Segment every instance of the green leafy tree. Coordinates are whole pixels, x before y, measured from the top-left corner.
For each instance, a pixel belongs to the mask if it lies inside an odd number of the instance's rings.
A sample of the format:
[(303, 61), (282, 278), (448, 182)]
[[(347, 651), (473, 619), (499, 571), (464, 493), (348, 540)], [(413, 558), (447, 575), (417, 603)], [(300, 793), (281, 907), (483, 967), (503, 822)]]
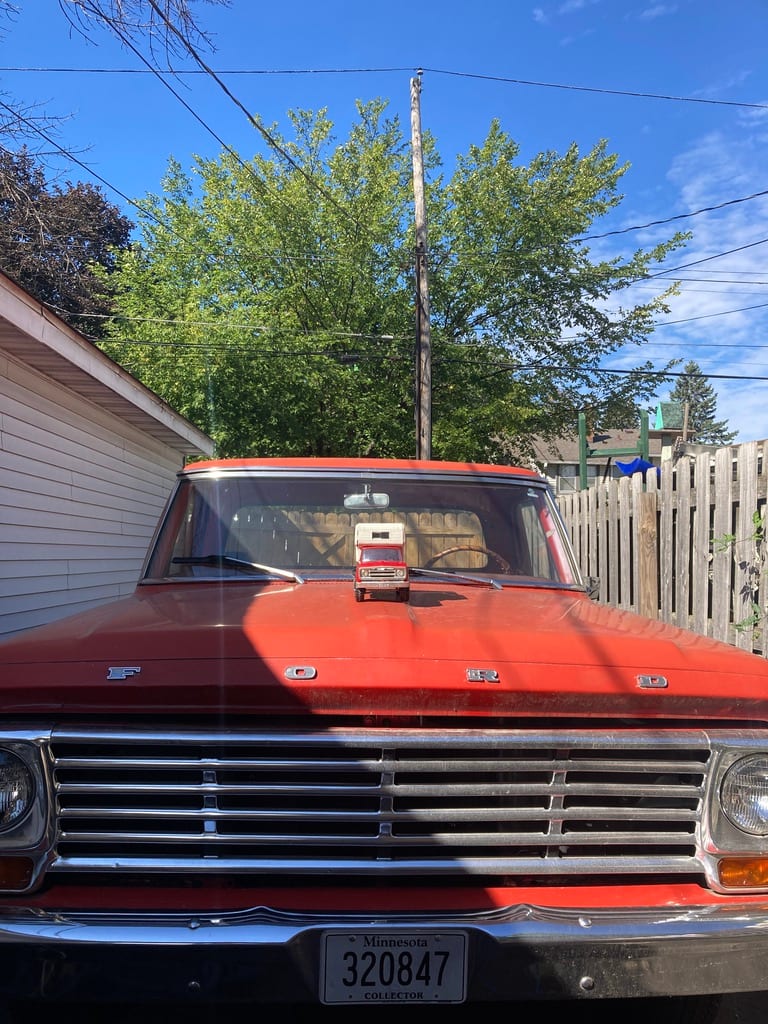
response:
[[(230, 150), (213, 160), (196, 159), (191, 174), (172, 160), (161, 193), (142, 200), (141, 242), (119, 257), (117, 309), (104, 349), (216, 440), (220, 454), (367, 454), (408, 457), (414, 453), (415, 286), (411, 151), (396, 119), (387, 119), (384, 101), (361, 103), (347, 139), (338, 142), (325, 112), (293, 111), (291, 139), (270, 128), (274, 155), (245, 160)], [(598, 366), (608, 354), (645, 342), (665, 299), (616, 309), (619, 294), (685, 240), (683, 235), (626, 259), (594, 260), (582, 235), (621, 200), (616, 187), (625, 169), (601, 142), (583, 157), (575, 146), (520, 164), (517, 145), (493, 122), (483, 146), (472, 147), (446, 181), (431, 137), (425, 135), (432, 351), (432, 452), (436, 458), (504, 460), (535, 434), (550, 436), (575, 430), (579, 410), (595, 408), (604, 425), (626, 425), (658, 390), (659, 376), (647, 362), (622, 375), (605, 375)]]
[(717, 402), (716, 392), (696, 362), (691, 359), (685, 366), (670, 394), (670, 401), (688, 407), (688, 425), (690, 433), (701, 443), (725, 446), (731, 444), (737, 435), (737, 431), (729, 431), (727, 420), (716, 420)]
[[(104, 196), (100, 190), (88, 184), (68, 184), (65, 188), (48, 186), (41, 166), (25, 149), (13, 154), (0, 147), (0, 268), (36, 298), (52, 307), (66, 320), (90, 334), (100, 334), (102, 320), (111, 310), (109, 278), (115, 267), (115, 252), (128, 245), (132, 225)], [(101, 274), (96, 273), (95, 266), (101, 267)]]

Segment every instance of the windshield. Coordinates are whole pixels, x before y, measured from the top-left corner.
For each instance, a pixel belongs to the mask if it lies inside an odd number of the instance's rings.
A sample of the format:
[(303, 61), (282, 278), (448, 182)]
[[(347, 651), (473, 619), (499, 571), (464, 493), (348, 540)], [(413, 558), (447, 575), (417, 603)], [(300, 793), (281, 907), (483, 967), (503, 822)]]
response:
[(395, 547), (383, 547), (363, 546), (360, 551), (360, 562), (366, 563), (371, 562), (402, 562), (402, 549)]
[[(372, 479), (363, 486), (359, 478), (282, 473), (273, 475), (244, 471), (233, 475), (191, 474), (180, 481), (151, 554), (143, 579), (178, 578), (244, 578), (243, 567), (229, 562), (250, 563), (256, 576), (273, 569), (306, 574), (336, 575), (353, 572), (356, 560), (355, 528), (364, 523), (375, 529), (383, 524), (399, 524), (404, 533), (405, 562), (411, 567), (451, 572), (523, 577), (573, 585), (579, 581), (561, 534), (561, 523), (546, 486), (512, 478), (497, 481), (485, 478), (457, 479), (408, 474), (400, 478)], [(387, 508), (365, 506), (366, 489), (387, 497)], [(392, 549), (373, 548), (366, 557), (392, 557)]]

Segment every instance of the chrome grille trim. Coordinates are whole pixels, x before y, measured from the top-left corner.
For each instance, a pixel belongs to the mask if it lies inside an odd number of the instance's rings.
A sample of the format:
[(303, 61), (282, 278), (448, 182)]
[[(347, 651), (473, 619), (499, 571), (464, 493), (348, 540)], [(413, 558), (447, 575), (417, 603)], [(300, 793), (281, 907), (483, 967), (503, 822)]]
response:
[(711, 752), (705, 732), (647, 730), (391, 729), (333, 727), (326, 730), (108, 729), (55, 729), (50, 743), (56, 799), (57, 839), (53, 871), (229, 872), (262, 875), (315, 875), (338, 871), (357, 876), (545, 876), (703, 874), (696, 846)]

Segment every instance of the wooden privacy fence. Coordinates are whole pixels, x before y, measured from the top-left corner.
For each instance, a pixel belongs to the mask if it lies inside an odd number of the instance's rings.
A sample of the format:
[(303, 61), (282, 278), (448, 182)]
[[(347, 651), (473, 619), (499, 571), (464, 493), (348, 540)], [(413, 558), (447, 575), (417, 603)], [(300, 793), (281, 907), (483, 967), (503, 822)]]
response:
[(599, 578), (598, 601), (678, 625), (768, 657), (768, 618), (768, 571), (763, 534), (768, 477), (768, 441), (755, 441), (661, 464), (661, 471), (649, 470), (644, 481), (642, 474), (599, 482), (587, 490), (560, 495), (557, 499), (584, 575)]

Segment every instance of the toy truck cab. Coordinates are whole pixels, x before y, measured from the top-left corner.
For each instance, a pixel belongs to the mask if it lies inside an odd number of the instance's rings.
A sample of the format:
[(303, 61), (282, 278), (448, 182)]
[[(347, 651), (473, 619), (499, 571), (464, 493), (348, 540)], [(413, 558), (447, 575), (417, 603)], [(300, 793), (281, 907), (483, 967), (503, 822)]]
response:
[(407, 601), (409, 597), (409, 574), (404, 552), (404, 527), (402, 523), (369, 522), (357, 524), (355, 528), (355, 577), (354, 581), (355, 597), (358, 602), (363, 601), (367, 592), (394, 594), (396, 601)]

